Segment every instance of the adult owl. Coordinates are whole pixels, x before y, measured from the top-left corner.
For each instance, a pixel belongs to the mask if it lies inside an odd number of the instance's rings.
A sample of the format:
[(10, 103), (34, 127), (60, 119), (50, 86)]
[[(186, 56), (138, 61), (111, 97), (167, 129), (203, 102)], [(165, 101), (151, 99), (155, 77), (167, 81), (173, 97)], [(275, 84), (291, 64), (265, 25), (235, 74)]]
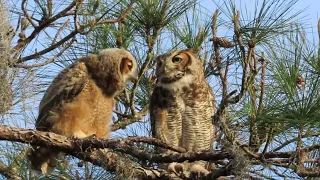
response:
[[(157, 82), (151, 96), (150, 105), (150, 114), (152, 133), (153, 137), (157, 138), (173, 146), (179, 146), (184, 148), (188, 151), (207, 151), (212, 149), (215, 132), (215, 128), (212, 123), (212, 117), (215, 111), (214, 95), (211, 88), (205, 79), (202, 62), (197, 59), (193, 49), (186, 49), (171, 52), (158, 56), (156, 59), (157, 64), (156, 71)], [(168, 171), (179, 172), (181, 168), (196, 172), (205, 174), (210, 173), (205, 168), (206, 163), (202, 161), (197, 161), (191, 164), (187, 163), (171, 163), (168, 167)], [(162, 150), (157, 150), (161, 152)], [(170, 151), (165, 152), (169, 153)]]
[[(48, 88), (43, 97), (40, 103), (38, 117), (36, 121), (36, 129), (42, 131), (48, 131), (63, 135), (68, 137), (83, 138), (94, 135), (98, 138), (107, 138), (110, 130), (110, 121), (112, 118), (112, 112), (114, 104), (114, 97), (125, 88), (127, 79), (136, 79), (137, 64), (135, 59), (129, 51), (123, 49), (113, 48), (101, 50), (98, 54), (92, 54), (79, 59), (74, 63), (59, 73)], [(32, 147), (27, 155), (32, 169), (37, 171), (41, 171), (45, 174), (50, 173), (57, 164), (59, 152), (49, 148), (41, 147)]]

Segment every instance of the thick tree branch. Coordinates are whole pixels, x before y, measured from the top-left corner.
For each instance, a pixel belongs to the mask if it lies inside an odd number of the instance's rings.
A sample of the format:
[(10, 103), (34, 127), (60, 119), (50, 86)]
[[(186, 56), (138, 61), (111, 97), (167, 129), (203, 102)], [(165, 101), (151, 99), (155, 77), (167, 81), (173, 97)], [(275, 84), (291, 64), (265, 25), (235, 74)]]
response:
[(143, 142), (148, 143), (173, 150), (183, 151), (181, 148), (171, 147), (162, 143), (156, 139), (152, 138), (143, 137), (137, 138), (133, 137), (125, 139), (111, 139), (107, 140), (91, 138), (83, 139), (78, 139), (72, 140), (64, 136), (49, 132), (45, 132), (34, 130), (18, 128), (7, 126), (0, 126), (0, 140), (12, 141), (16, 142), (27, 143), (34, 145), (47, 147), (51, 147), (68, 154), (74, 155), (80, 152), (90, 152), (94, 148), (106, 148), (110, 149), (130, 155), (140, 160), (144, 160), (152, 162), (166, 163), (175, 162), (182, 162), (187, 160), (191, 161), (202, 160), (221, 160), (227, 158), (232, 158), (229, 154), (225, 153), (203, 152), (189, 152), (177, 154), (155, 154), (140, 150), (132, 146), (131, 143), (136, 142)]
[[(4, 140), (8, 141), (26, 143), (34, 145), (54, 148), (62, 152), (90, 162), (94, 164), (102, 167), (110, 171), (128, 173), (126, 170), (129, 166), (134, 169), (131, 173), (142, 175), (145, 177), (150, 177), (152, 179), (167, 176), (165, 172), (161, 172), (157, 170), (146, 169), (130, 160), (130, 156), (138, 159), (142, 161), (162, 163), (179, 162), (183, 162), (187, 160), (191, 162), (198, 160), (202, 160), (214, 162), (220, 161), (226, 159), (233, 159), (232, 155), (225, 152), (187, 152), (183, 149), (178, 147), (171, 147), (154, 138), (142, 137), (131, 137), (123, 139), (108, 139), (108, 140), (92, 138), (80, 139), (70, 139), (64, 136), (52, 133), (6, 126), (0, 126), (0, 140)], [(264, 154), (259, 153), (255, 154), (258, 158), (263, 156), (263, 159), (272, 162), (278, 166), (284, 166), (288, 167), (288, 162), (295, 155), (296, 151), (290, 151), (288, 152), (268, 152)], [(149, 144), (173, 150), (179, 152), (175, 154), (156, 154), (141, 150), (133, 146), (135, 142), (140, 142)], [(214, 171), (209, 175), (215, 177), (219, 174), (225, 174), (231, 170), (227, 169), (223, 169), (223, 168), (218, 171)], [(305, 152), (314, 150), (315, 148), (319, 148), (319, 144), (313, 146), (300, 149)], [(0, 170), (3, 175), (7, 176), (11, 175), (6, 170), (6, 166), (0, 166)], [(249, 159), (257, 161), (261, 161), (261, 158), (256, 159), (256, 158), (249, 156)], [(279, 158), (284, 159), (286, 158), (285, 162), (280, 163)], [(117, 153), (123, 153), (131, 156), (121, 155)], [(102, 150), (93, 150), (97, 148)]]
[(158, 179), (160, 172), (144, 168), (139, 165), (131, 160), (130, 157), (116, 153), (117, 152), (96, 150), (97, 151), (89, 152), (83, 152), (75, 153), (72, 155), (80, 159), (90, 162), (94, 165), (95, 165), (99, 166), (103, 168), (107, 171), (111, 171), (117, 173), (115, 174), (121, 175), (125, 177), (129, 177), (130, 176), (147, 178), (152, 179)]
[[(165, 172), (161, 172), (157, 170), (151, 170), (143, 168), (131, 161), (129, 157), (124, 157), (124, 155), (118, 155), (115, 151), (122, 153), (128, 154), (140, 160), (144, 161), (164, 163), (175, 162), (182, 162), (186, 160), (193, 161), (201, 159), (204, 160), (221, 160), (227, 158), (231, 158), (230, 154), (224, 153), (203, 152), (197, 153), (189, 152), (185, 153), (164, 155), (162, 154), (154, 154), (139, 150), (131, 145), (135, 142), (142, 142), (159, 146), (165, 148), (180, 152), (185, 152), (185, 150), (180, 148), (171, 147), (154, 138), (140, 137), (131, 137), (124, 139), (111, 139), (107, 140), (91, 138), (85, 139), (76, 139), (72, 140), (64, 136), (48, 132), (43, 132), (34, 130), (18, 128), (7, 126), (0, 126), (0, 140), (12, 141), (15, 142), (27, 143), (35, 145), (54, 148), (65, 153), (90, 162), (94, 164), (102, 167), (108, 170), (123, 174), (124, 173), (132, 173), (153, 179), (168, 176)], [(104, 149), (92, 151), (95, 148), (108, 148), (109, 150)], [(2, 171), (4, 175), (6, 171)]]

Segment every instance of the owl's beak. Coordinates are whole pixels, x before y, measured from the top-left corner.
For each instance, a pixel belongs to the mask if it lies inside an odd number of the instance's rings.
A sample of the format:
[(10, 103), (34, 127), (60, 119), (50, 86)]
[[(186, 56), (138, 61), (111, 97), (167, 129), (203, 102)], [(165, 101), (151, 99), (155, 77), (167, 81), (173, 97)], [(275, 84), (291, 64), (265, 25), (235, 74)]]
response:
[(139, 74), (135, 73), (134, 74), (130, 76), (130, 80), (135, 83), (136, 82), (138, 81), (138, 75)]
[(137, 82), (138, 81), (138, 77), (136, 76), (135, 76), (131, 78), (133, 82)]

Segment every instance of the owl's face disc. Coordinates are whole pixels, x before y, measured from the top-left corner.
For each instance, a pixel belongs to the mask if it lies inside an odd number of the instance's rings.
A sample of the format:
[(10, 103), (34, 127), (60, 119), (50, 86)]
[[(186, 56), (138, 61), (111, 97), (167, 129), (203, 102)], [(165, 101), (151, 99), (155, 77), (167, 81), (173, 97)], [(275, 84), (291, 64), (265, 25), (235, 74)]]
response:
[(186, 75), (187, 75), (190, 70), (188, 67), (191, 65), (191, 61), (192, 55), (190, 54), (186, 51), (176, 51), (176, 52), (164, 54), (158, 57), (157, 58), (157, 64), (156, 75), (159, 81), (163, 84), (167, 84), (175, 82), (181, 79)]

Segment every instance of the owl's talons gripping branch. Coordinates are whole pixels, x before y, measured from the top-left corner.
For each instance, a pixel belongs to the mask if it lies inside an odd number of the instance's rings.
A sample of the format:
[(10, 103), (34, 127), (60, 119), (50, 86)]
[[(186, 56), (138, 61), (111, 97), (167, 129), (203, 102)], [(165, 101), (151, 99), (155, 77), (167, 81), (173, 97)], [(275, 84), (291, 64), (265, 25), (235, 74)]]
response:
[(75, 141), (82, 139), (82, 140), (85, 139), (95, 139), (96, 137), (96, 135), (94, 134), (91, 135), (84, 138), (79, 138), (79, 136), (75, 135), (71, 136), (70, 139), (70, 140)]

